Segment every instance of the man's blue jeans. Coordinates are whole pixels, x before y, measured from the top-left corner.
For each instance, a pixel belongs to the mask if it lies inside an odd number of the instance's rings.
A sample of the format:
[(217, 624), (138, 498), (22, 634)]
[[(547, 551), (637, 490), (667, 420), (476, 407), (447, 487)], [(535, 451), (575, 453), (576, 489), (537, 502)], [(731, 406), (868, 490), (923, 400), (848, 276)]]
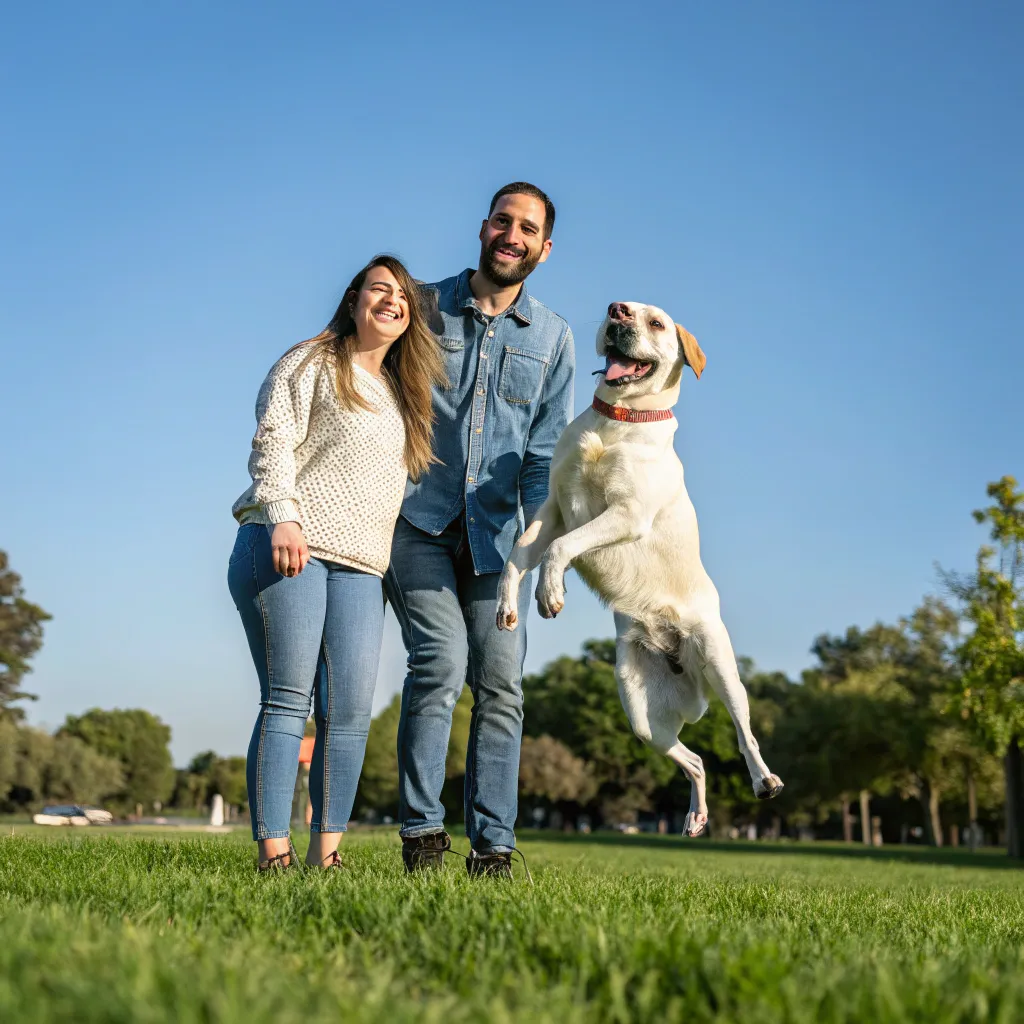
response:
[(345, 832), (351, 813), (364, 756), (381, 647), (384, 609), (379, 577), (312, 557), (298, 577), (283, 577), (273, 569), (269, 528), (252, 523), (239, 528), (228, 571), (229, 588), (243, 623), (260, 684), (261, 706), (249, 746), (246, 773), (253, 836), (255, 840), (288, 837), (300, 746), (312, 699), (317, 729), (309, 780), (312, 809), (311, 832)]
[(477, 852), (513, 850), (523, 710), (522, 667), (526, 651), (525, 622), (531, 591), (529, 579), (523, 581), (519, 593), (519, 628), (513, 633), (497, 630), (496, 603), (500, 573), (475, 574), (461, 516), (435, 537), (398, 518), (385, 588), (399, 621), (408, 655), (408, 674), (404, 684), (398, 740), (401, 834), (405, 838), (442, 831), (445, 811), (440, 801), (453, 709), (467, 681), (474, 696), (465, 778), (465, 816), (467, 835)]

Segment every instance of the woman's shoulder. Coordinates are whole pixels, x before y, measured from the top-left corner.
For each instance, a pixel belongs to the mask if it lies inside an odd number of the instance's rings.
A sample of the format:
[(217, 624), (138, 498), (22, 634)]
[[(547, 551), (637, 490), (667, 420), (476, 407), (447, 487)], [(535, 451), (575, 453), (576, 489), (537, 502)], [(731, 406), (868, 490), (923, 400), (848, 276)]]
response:
[(271, 368), (268, 377), (283, 375), (289, 378), (294, 378), (309, 372), (316, 374), (330, 357), (329, 347), (316, 338), (298, 343), (283, 354)]

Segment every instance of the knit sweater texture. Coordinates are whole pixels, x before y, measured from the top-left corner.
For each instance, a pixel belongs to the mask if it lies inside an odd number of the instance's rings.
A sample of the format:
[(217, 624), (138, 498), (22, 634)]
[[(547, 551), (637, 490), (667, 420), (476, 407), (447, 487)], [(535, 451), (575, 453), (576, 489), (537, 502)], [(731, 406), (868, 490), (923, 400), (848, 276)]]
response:
[(311, 555), (382, 577), (389, 563), (393, 531), (401, 505), (407, 477), (404, 455), (405, 429), (400, 410), (389, 385), (353, 363), (354, 385), (374, 411), (343, 408), (337, 397), (332, 356), (323, 350), (309, 359), (309, 346), (299, 346), (276, 362), (261, 387), (256, 402), (257, 428), (248, 465), (253, 483), (235, 502), (231, 511), (239, 523), (277, 524), (290, 521), (299, 522)]

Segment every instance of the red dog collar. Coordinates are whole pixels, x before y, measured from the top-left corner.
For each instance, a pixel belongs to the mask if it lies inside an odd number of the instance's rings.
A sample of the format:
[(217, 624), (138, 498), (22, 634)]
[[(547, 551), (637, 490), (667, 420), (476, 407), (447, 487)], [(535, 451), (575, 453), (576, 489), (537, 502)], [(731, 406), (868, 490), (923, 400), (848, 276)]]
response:
[(613, 406), (595, 397), (591, 407), (600, 414), (610, 419), (622, 422), (639, 423), (655, 422), (668, 420), (673, 418), (673, 412), (668, 409), (646, 410), (637, 410), (621, 406)]

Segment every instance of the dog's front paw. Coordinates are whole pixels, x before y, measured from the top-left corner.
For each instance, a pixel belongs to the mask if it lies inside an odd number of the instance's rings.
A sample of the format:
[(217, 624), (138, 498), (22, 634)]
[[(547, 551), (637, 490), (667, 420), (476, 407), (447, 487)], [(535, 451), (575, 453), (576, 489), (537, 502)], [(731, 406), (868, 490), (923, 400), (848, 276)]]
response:
[(518, 624), (518, 614), (515, 605), (503, 594), (497, 605), (496, 621), (498, 629), (503, 630), (514, 631)]
[(541, 616), (547, 619), (554, 618), (564, 607), (565, 597), (561, 574), (542, 570), (536, 594), (538, 609)]
[(517, 599), (519, 586), (519, 575), (510, 565), (506, 565), (499, 583), (496, 613), (496, 622), (499, 630), (514, 630), (518, 623)]

